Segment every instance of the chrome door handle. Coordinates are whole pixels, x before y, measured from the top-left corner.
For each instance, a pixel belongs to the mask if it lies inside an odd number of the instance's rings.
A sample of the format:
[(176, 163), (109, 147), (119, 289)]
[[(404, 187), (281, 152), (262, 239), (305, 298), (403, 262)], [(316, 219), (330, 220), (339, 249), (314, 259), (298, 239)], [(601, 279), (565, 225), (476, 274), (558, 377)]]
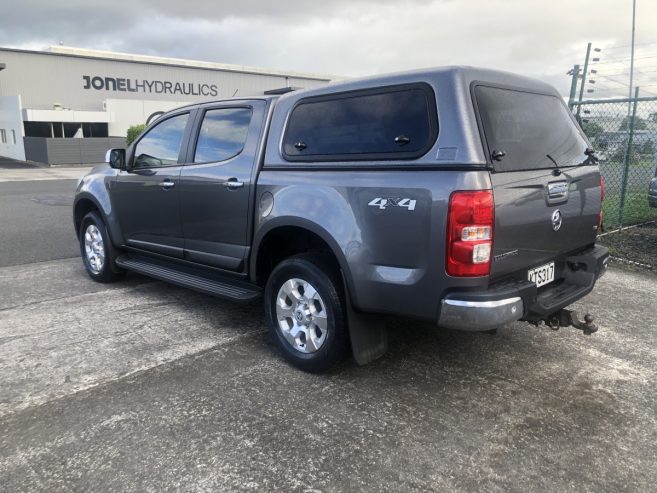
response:
[(162, 188), (166, 190), (175, 186), (175, 182), (171, 181), (164, 181), (157, 184)]
[(232, 189), (240, 188), (244, 187), (244, 182), (239, 181), (235, 179), (231, 179), (224, 182), (223, 181), (223, 186), (227, 188)]

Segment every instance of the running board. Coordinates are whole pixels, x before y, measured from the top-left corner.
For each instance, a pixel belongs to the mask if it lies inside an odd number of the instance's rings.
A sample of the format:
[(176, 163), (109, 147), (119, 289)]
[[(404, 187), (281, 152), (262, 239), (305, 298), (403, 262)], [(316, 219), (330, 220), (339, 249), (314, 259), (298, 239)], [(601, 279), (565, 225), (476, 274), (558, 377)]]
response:
[(142, 256), (122, 255), (116, 259), (116, 263), (119, 267), (160, 280), (222, 298), (237, 301), (246, 302), (256, 299), (261, 295), (262, 289), (245, 281), (233, 279), (225, 276), (221, 276), (195, 268), (187, 268), (171, 262), (157, 260)]

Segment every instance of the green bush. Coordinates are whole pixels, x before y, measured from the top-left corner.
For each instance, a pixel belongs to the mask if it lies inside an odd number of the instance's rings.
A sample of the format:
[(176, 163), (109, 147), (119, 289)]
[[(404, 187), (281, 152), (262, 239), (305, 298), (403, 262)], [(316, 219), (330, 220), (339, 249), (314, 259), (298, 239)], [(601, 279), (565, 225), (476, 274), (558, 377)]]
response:
[(139, 125), (134, 125), (128, 128), (126, 142), (126, 146), (128, 146), (146, 129), (146, 124), (137, 124)]

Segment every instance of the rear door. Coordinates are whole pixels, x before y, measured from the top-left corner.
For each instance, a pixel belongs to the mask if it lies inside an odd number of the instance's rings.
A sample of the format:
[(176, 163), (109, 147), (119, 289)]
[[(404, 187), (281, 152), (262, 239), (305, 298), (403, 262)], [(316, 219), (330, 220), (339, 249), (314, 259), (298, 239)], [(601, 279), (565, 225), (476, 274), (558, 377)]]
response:
[(185, 259), (192, 261), (232, 271), (243, 272), (248, 249), (247, 245), (256, 161), (260, 144), (267, 101), (261, 100), (230, 101), (202, 107), (198, 112), (196, 130), (191, 140), (186, 163), (180, 175), (180, 200)]
[(529, 271), (555, 262), (554, 269), (549, 268), (537, 274), (539, 286), (552, 276), (559, 277), (560, 261), (569, 253), (576, 251), (594, 243), (596, 238), (601, 200), (599, 168), (584, 154), (588, 144), (562, 100), (554, 95), (526, 92), (521, 90), (483, 85), (477, 85), (474, 89), (475, 102), (490, 156), (498, 156), (498, 160), (492, 159), (493, 167), (491, 174), (495, 205), (495, 225), (491, 279), (497, 279), (508, 276), (528, 278)]

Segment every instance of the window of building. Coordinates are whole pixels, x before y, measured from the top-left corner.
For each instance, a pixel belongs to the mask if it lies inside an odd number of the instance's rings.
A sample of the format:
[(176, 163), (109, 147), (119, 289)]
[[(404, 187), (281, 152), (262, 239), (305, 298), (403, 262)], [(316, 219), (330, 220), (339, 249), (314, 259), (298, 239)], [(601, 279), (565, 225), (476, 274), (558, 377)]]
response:
[(16, 133), (14, 129), (12, 129), (11, 132), (12, 139), (12, 143), (15, 145), (17, 143), (16, 138)]
[(135, 149), (133, 168), (147, 168), (174, 165), (178, 163), (182, 139), (189, 115), (190, 114), (187, 113), (174, 116), (161, 122), (151, 129), (139, 140)]
[(24, 128), (24, 132), (26, 137), (45, 137), (49, 138), (52, 137), (52, 127), (50, 122), (37, 122), (25, 121), (23, 124)]
[(63, 123), (64, 133), (64, 138), (83, 137), (82, 128), (82, 123)]
[(92, 137), (108, 137), (108, 123), (82, 123), (83, 135), (85, 138)]
[(306, 161), (367, 160), (376, 159), (410, 159), (419, 157), (428, 151), (435, 141), (438, 130), (435, 97), (431, 88), (425, 84), (400, 85), (374, 90), (359, 91), (303, 100), (292, 111), (284, 139), (284, 153), (289, 160)]
[(248, 135), (248, 131), (253, 111), (249, 108), (224, 108), (206, 111), (200, 130), (195, 152), (194, 162), (198, 163), (223, 161), (236, 156), (242, 152)]
[(4, 129), (0, 129), (0, 142), (4, 144), (6, 144), (7, 143), (6, 130)]

